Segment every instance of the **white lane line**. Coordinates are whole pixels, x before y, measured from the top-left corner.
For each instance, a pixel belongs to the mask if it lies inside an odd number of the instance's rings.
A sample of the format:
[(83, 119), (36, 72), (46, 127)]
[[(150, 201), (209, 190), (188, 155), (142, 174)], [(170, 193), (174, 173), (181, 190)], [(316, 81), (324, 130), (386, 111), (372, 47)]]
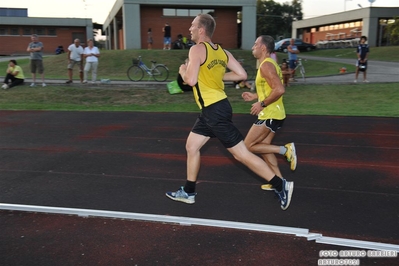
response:
[(399, 245), (385, 243), (373, 242), (350, 239), (327, 237), (321, 234), (308, 232), (310, 229), (281, 226), (259, 224), (228, 221), (196, 218), (150, 214), (123, 212), (99, 210), (71, 208), (25, 205), (0, 203), (0, 210), (6, 210), (30, 212), (49, 213), (58, 214), (75, 215), (83, 217), (101, 217), (127, 219), (145, 221), (158, 222), (174, 224), (178, 224), (186, 226), (194, 225), (203, 226), (234, 229), (254, 231), (274, 233), (294, 235), (298, 237), (305, 237), (309, 241), (314, 240), (318, 243), (366, 249), (395, 251), (399, 254)]

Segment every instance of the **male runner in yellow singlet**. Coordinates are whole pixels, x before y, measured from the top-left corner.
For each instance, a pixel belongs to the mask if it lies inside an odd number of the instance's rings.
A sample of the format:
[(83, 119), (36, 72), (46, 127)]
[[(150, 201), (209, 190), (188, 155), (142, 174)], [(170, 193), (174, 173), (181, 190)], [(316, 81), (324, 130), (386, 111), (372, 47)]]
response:
[[(281, 207), (284, 211), (289, 207), (293, 190), (293, 182), (289, 182), (275, 175), (268, 165), (259, 157), (250, 152), (244, 144), (242, 135), (232, 122), (232, 109), (224, 90), (224, 81), (232, 81), (245, 80), (247, 76), (245, 71), (237, 60), (230, 53), (211, 41), (216, 25), (215, 20), (208, 14), (200, 14), (193, 21), (190, 28), (191, 39), (197, 44), (190, 48), (188, 62), (180, 66), (179, 72), (185, 82), (193, 87), (194, 97), (201, 111), (189, 135), (186, 143), (187, 159), (187, 183), (175, 192), (167, 192), (166, 196), (173, 200), (191, 204), (195, 203), (195, 187), (200, 165), (200, 148), (212, 137), (217, 137), (221, 142), (234, 157), (274, 187), (280, 199)], [(230, 68), (231, 72), (225, 73), (226, 67)]]
[[(251, 114), (259, 116), (251, 127), (244, 141), (249, 150), (254, 153), (260, 154), (277, 176), (282, 176), (278, 164), (275, 153), (284, 155), (290, 163), (290, 167), (293, 172), (296, 169), (297, 159), (295, 147), (294, 143), (289, 143), (284, 146), (270, 145), (273, 139), (277, 130), (282, 127), (286, 116), (283, 101), (283, 96), (285, 89), (282, 83), (282, 72), (280, 68), (270, 55), (274, 50), (274, 40), (271, 36), (263, 35), (256, 39), (254, 46), (252, 48), (253, 55), (261, 62), (256, 77), (256, 93), (249, 92), (245, 92), (241, 95), (245, 101), (258, 101), (252, 105)], [(262, 185), (262, 189), (269, 190), (275, 189), (270, 184)]]

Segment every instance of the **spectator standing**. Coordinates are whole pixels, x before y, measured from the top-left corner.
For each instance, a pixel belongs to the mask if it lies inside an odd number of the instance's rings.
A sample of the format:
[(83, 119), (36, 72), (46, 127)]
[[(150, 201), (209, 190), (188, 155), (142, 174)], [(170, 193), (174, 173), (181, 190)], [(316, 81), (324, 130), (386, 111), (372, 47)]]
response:
[(164, 48), (162, 49), (167, 50), (165, 49), (170, 50), (171, 48), (171, 26), (167, 23), (165, 23), (165, 25), (163, 29), (164, 35)]
[(81, 83), (83, 83), (83, 55), (84, 51), (81, 45), (80, 46), (80, 41), (79, 39), (75, 39), (73, 44), (71, 44), (68, 48), (68, 67), (67, 65), (68, 70), (68, 74), (69, 80), (65, 82), (68, 84), (72, 83), (73, 69), (74, 66), (77, 65), (79, 66), (79, 74)]
[(366, 79), (367, 73), (366, 75), (367, 67), (367, 59), (369, 52), (369, 47), (367, 43), (366, 45), (367, 37), (365, 36), (361, 36), (360, 43), (357, 48), (357, 55), (358, 59), (356, 63), (356, 69), (355, 78), (354, 82), (356, 83), (358, 78), (359, 71), (362, 71), (363, 73), (363, 81), (366, 82), (370, 82)]
[(86, 60), (84, 70), (84, 79), (83, 83), (87, 83), (87, 79), (88, 73), (91, 69), (92, 75), (92, 81), (90, 82), (95, 83), (96, 81), (97, 75), (98, 61), (99, 63), (98, 58), (100, 57), (100, 53), (99, 49), (95, 46), (94, 47), (94, 43), (93, 39), (88, 39), (87, 42), (88, 46), (84, 48), (84, 55), (83, 55)]
[(36, 85), (36, 73), (37, 71), (40, 75), (41, 73), (42, 81), (42, 87), (45, 87), (46, 85), (44, 81), (44, 73), (43, 60), (43, 56), (42, 52), (44, 48), (43, 43), (39, 42), (39, 38), (38, 35), (34, 34), (31, 37), (31, 41), (28, 46), (27, 48), (27, 52), (30, 52), (30, 68), (32, 76), (33, 81), (30, 86), (31, 87), (35, 87)]
[(21, 67), (17, 65), (17, 64), (16, 60), (10, 60), (9, 63), (8, 67), (6, 71), (6, 77), (5, 77), (3, 86), (0, 88), (5, 89), (12, 88), (12, 87), (23, 84), (25, 79), (23, 71)]
[(149, 28), (147, 34), (147, 40), (148, 46), (148, 50), (151, 50), (152, 49), (153, 39), (152, 34), (152, 30), (153, 29)]
[(286, 87), (290, 86), (289, 85), (289, 80), (291, 73), (288, 67), (288, 64), (286, 60), (284, 59), (281, 65), (281, 69), (283, 77), (283, 85)]
[(295, 72), (295, 69), (297, 61), (297, 54), (301, 53), (299, 51), (299, 50), (295, 44), (295, 39), (292, 38), (290, 41), (290, 45), (287, 47), (288, 53), (289, 64), (289, 68), (291, 72), (291, 80), (295, 81), (294, 80)]

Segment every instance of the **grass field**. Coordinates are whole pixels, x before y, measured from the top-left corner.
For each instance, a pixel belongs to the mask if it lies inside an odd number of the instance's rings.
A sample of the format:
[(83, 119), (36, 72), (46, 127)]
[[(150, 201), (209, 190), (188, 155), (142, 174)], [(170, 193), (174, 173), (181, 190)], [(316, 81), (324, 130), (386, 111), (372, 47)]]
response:
[[(188, 50), (169, 50), (171, 51), (159, 50), (102, 50), (100, 60), (98, 72), (98, 79), (124, 80), (128, 80), (126, 72), (132, 62), (132, 59), (142, 55), (143, 60), (147, 65), (151, 65), (151, 59), (161, 63), (166, 64), (170, 71), (169, 80), (173, 80), (176, 78), (180, 64), (184, 62), (188, 54)], [(302, 61), (305, 67), (307, 77), (313, 77), (337, 74), (342, 67), (346, 67), (349, 73), (356, 71), (355, 70), (354, 64), (347, 64), (330, 62), (326, 61), (324, 62), (313, 60)], [(54, 55), (45, 57), (44, 61), (46, 78), (53, 79), (67, 79), (67, 57), (65, 53), (61, 55)], [(389, 47), (380, 47), (372, 48), (369, 56), (370, 60), (390, 61), (399, 62), (399, 46), (393, 46)], [(318, 50), (306, 53), (306, 55), (311, 55), (324, 57), (347, 58), (356, 58), (354, 47), (346, 49), (340, 49)], [(244, 59), (244, 63), (254, 67), (256, 66), (256, 61), (251, 51), (235, 50), (231, 50), (232, 54), (238, 59)], [(29, 63), (29, 59), (19, 59), (18, 63), (22, 68), (26, 76), (30, 78)], [(287, 57), (287, 54), (282, 53), (278, 53), (279, 61)], [(6, 70), (7, 62), (0, 62), (0, 69)]]
[[(72, 86), (56, 85), (51, 85), (46, 88), (38, 88), (32, 89), (26, 86), (0, 92), (0, 110), (43, 110), (136, 111), (189, 112), (198, 112), (198, 108), (194, 102), (192, 92), (172, 96), (167, 93), (165, 85), (159, 85), (148, 88), (139, 87), (132, 82), (129, 86), (107, 86), (103, 84), (95, 86), (81, 86), (77, 84)], [(399, 109), (397, 105), (399, 99), (398, 84), (365, 84), (358, 86), (354, 84), (340, 85), (305, 85), (295, 84), (287, 89), (284, 99), (288, 114), (326, 115), (377, 116), (399, 117)], [(131, 64), (132, 59), (141, 55), (146, 64), (150, 64), (150, 60), (156, 60), (167, 65), (171, 71), (169, 80), (175, 80), (179, 66), (187, 57), (187, 50), (118, 50), (114, 51), (102, 51), (99, 70), (98, 79), (107, 78), (114, 80), (127, 80), (126, 71)], [(341, 67), (346, 66), (349, 73), (354, 71), (354, 66), (340, 63), (307, 60), (303, 62), (308, 77), (338, 74)], [(66, 79), (66, 54), (55, 56), (45, 57), (46, 78)], [(240, 96), (243, 90), (236, 90), (231, 86), (226, 88), (227, 93), (236, 113), (248, 113), (251, 104), (243, 102)], [(387, 61), (397, 61), (399, 46), (373, 48), (370, 58), (376, 58)], [(353, 49), (343, 49), (323, 50), (306, 53), (314, 56), (353, 58)], [(255, 66), (255, 60), (252, 55), (251, 51), (231, 50), (236, 58), (244, 59), (246, 64)], [(29, 59), (22, 59), (18, 62), (23, 68), (25, 73), (29, 73), (28, 69)], [(0, 62), (0, 69), (5, 69), (7, 62)], [(279, 58), (283, 59), (287, 55), (279, 53)]]
[[(169, 112), (199, 112), (198, 108), (194, 101), (192, 92), (186, 92), (182, 94), (170, 95), (167, 90), (165, 85), (159, 85), (148, 88), (141, 88), (133, 86), (109, 86), (99, 85), (90, 87), (77, 85), (72, 87), (62, 85), (52, 86), (45, 88), (38, 87), (34, 89), (25, 86), (11, 90), (1, 91), (0, 104), (0, 109), (5, 110), (66, 110), (101, 111), (146, 111)], [(296, 84), (288, 88), (284, 96), (284, 101), (287, 114), (326, 115), (371, 116), (399, 117), (399, 109), (397, 105), (399, 98), (398, 84), (389, 83), (387, 84), (365, 84), (359, 85), (351, 84), (338, 86), (334, 85), (300, 85)], [(225, 88), (235, 113), (249, 113), (251, 103), (242, 101), (241, 94), (244, 90), (237, 90), (231, 84)]]
[[(399, 46), (388, 46), (384, 47), (374, 47), (370, 48), (370, 52), (368, 56), (369, 60), (384, 61), (395, 62), (399, 62)], [(317, 56), (335, 58), (343, 58), (356, 59), (356, 48), (346, 48), (342, 49), (330, 49), (316, 50), (306, 54)]]

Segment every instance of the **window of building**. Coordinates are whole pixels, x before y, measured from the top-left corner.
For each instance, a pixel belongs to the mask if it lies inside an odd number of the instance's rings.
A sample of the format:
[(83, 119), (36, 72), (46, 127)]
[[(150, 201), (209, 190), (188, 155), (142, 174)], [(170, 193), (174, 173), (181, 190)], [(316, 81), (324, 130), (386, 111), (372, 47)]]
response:
[(56, 29), (54, 28), (48, 28), (47, 31), (47, 35), (52, 36), (56, 36)]
[(45, 29), (43, 28), (35, 28), (34, 31), (35, 34), (40, 35), (45, 35)]
[(201, 13), (213, 15), (211, 16), (214, 16), (214, 11), (215, 13), (214, 9), (203, 9)]
[(19, 32), (19, 28), (17, 27), (12, 27), (10, 30), (10, 35), (20, 35)]
[(203, 12), (202, 11), (201, 9), (190, 9), (189, 12), (189, 16), (194, 17), (195, 17), (199, 14)]
[(176, 9), (176, 16), (188, 16), (189, 14), (189, 10), (187, 9)]
[(7, 29), (5, 28), (0, 28), (0, 35), (7, 35)]
[(163, 11), (163, 16), (176, 16), (176, 9), (170, 9), (164, 8)]
[(164, 8), (163, 11), (163, 16), (186, 16), (194, 17), (201, 13), (214, 15), (214, 9), (176, 9)]
[(32, 29), (30, 28), (23, 28), (23, 35), (31, 35), (32, 33)]

